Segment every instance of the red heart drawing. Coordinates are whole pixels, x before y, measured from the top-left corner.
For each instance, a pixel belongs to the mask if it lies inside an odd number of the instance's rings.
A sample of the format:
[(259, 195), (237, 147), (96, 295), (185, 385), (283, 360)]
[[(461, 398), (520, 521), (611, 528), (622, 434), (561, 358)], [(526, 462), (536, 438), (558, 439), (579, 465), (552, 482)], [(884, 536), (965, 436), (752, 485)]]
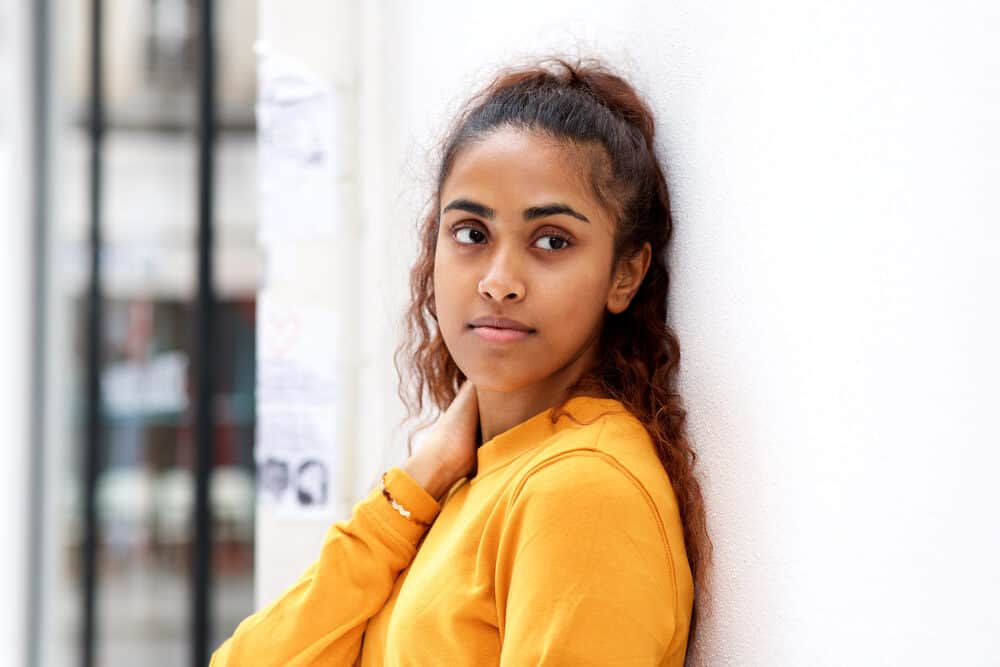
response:
[(269, 317), (266, 324), (270, 344), (269, 357), (286, 358), (288, 352), (295, 344), (299, 337), (301, 325), (299, 316), (292, 314), (281, 317)]

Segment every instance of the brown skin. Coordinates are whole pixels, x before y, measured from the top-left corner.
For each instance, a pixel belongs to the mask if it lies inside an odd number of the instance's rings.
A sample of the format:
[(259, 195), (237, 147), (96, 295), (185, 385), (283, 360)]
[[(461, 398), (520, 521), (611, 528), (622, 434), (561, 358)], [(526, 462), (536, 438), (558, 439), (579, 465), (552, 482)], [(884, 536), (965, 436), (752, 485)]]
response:
[[(437, 423), (425, 446), (416, 452), (406, 468), (435, 496), (471, 470), (476, 460), (477, 428), (480, 424), (484, 442), (558, 403), (566, 389), (595, 363), (604, 314), (625, 311), (649, 267), (652, 252), (647, 242), (635, 256), (621, 258), (611, 272), (615, 226), (613, 218), (591, 195), (581, 165), (590, 164), (586, 153), (534, 133), (504, 127), (460, 152), (441, 191), (441, 218), (435, 256), (434, 279), (435, 308), (442, 336), (455, 363), (469, 380)], [(533, 330), (525, 339), (508, 342), (485, 341), (468, 324), (483, 315), (519, 320)], [(566, 205), (585, 217), (589, 223), (565, 212), (525, 221), (524, 209), (556, 203)], [(444, 210), (461, 198), (493, 209), (492, 218), (462, 209)]]
[(465, 382), (448, 408), (435, 423), (432, 431), (402, 469), (438, 500), (451, 485), (470, 471), (476, 462), (476, 439), (479, 422), (475, 386), (470, 382)]

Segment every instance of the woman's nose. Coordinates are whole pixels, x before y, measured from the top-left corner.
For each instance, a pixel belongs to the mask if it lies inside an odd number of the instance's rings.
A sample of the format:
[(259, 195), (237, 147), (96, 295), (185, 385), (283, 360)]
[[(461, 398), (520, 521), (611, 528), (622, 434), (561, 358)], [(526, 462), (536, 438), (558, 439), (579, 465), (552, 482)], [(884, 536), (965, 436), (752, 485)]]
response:
[(487, 272), (480, 281), (478, 287), (479, 293), (485, 298), (501, 302), (508, 300), (517, 301), (524, 297), (525, 289), (523, 281), (519, 277), (519, 270), (505, 253), (498, 253), (490, 263)]

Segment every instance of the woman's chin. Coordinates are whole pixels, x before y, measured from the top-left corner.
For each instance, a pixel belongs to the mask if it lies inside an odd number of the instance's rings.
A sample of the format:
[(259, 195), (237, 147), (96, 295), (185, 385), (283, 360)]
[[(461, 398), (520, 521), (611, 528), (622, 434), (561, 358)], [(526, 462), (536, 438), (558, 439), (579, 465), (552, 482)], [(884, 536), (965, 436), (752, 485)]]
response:
[(512, 377), (507, 373), (493, 369), (477, 369), (468, 371), (460, 366), (463, 373), (475, 386), (478, 392), (485, 391), (499, 393), (511, 393), (531, 383), (531, 381), (521, 377)]

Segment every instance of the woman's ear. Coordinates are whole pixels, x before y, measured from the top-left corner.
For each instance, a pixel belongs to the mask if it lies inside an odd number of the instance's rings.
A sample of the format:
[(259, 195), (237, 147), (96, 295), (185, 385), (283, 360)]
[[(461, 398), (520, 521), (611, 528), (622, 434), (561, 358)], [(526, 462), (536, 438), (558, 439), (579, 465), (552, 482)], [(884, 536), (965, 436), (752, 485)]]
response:
[(621, 258), (618, 263), (607, 301), (607, 309), (612, 313), (617, 314), (625, 311), (638, 290), (647, 271), (651, 260), (651, 245), (647, 241), (639, 250), (630, 256)]

